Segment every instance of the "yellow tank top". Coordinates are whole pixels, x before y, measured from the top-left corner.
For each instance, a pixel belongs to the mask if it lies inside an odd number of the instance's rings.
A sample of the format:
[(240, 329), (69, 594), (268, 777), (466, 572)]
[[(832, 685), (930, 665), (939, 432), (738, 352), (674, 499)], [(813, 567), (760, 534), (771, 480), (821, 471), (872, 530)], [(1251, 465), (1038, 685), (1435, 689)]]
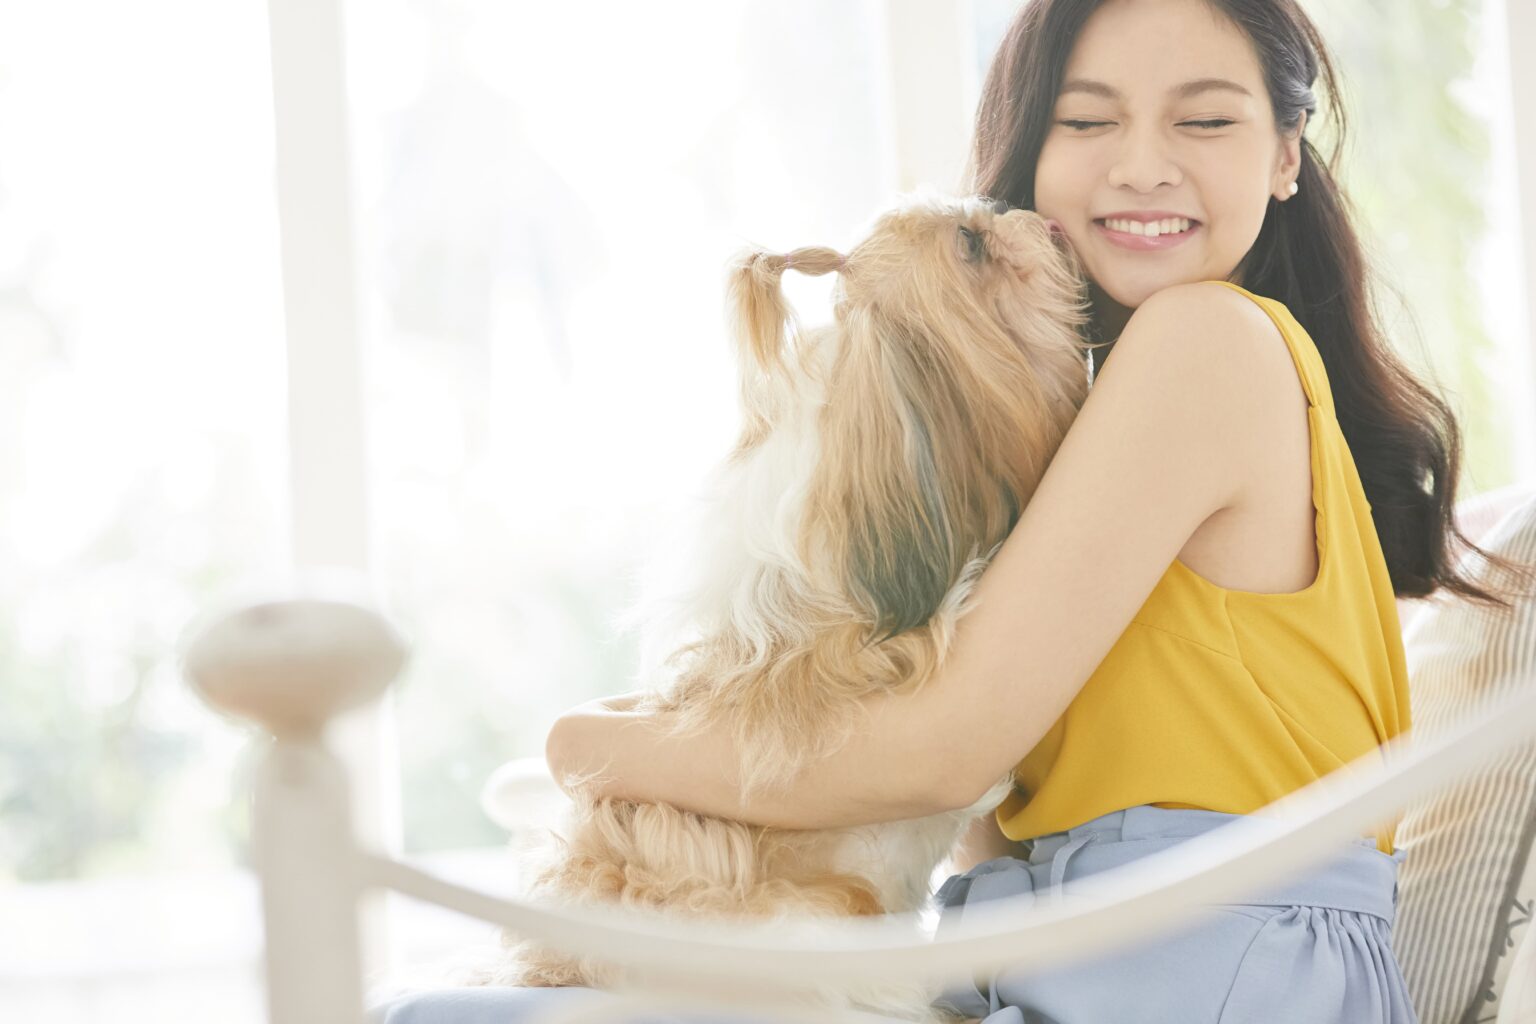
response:
[[(1221, 280), (1257, 303), (1280, 328), (1308, 397), (1313, 506), (1320, 566), (1313, 584), (1292, 593), (1262, 593), (1222, 588), (1175, 559), (1072, 703), (1016, 768), (1016, 788), (995, 812), (1000, 830), (1015, 841), (1064, 830), (1112, 811), (1143, 804), (1248, 814), (1367, 753), (1411, 726), (1407, 672), (1395, 597), (1366, 496), (1337, 419), (1322, 360), (1311, 339), (1284, 304)], [(1391, 855), (1400, 814), (1374, 831), (1379, 851)]]

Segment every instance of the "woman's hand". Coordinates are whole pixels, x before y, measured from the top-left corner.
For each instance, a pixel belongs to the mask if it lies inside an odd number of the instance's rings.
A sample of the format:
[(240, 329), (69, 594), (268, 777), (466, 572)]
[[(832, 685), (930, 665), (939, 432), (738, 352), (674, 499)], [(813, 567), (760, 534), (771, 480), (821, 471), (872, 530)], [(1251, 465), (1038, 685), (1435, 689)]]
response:
[(595, 698), (567, 710), (556, 719), (546, 738), (545, 755), (546, 763), (555, 782), (568, 796), (578, 797), (583, 786), (589, 786), (605, 768), (607, 764), (591, 764), (593, 752), (608, 748), (602, 740), (602, 730), (611, 726), (613, 717), (632, 715), (629, 708), (639, 701), (640, 692)]
[[(675, 712), (645, 708), (643, 692), (589, 701), (560, 715), (547, 735), (545, 756), (552, 776), (563, 791), (581, 803), (608, 798), (644, 803), (664, 803), (696, 814), (785, 829), (829, 828), (910, 819), (955, 809), (947, 800), (948, 787), (923, 768), (928, 759), (913, 753), (929, 740), (931, 712), (910, 706), (912, 698), (881, 695), (869, 702), (870, 720), (834, 755), (803, 771), (788, 784), (742, 791), (740, 754), (733, 721), (721, 720), (679, 733)], [(829, 766), (837, 771), (838, 788), (826, 784)]]

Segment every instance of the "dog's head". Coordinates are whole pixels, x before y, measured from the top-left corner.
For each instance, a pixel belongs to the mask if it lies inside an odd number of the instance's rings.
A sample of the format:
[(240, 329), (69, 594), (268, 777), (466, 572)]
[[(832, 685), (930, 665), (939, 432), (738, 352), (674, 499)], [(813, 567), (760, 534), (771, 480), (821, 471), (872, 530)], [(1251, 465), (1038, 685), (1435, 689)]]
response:
[[(981, 197), (950, 197), (927, 191), (910, 195), (875, 220), (865, 239), (844, 256), (831, 249), (806, 248), (784, 257), (751, 249), (734, 262), (730, 287), (742, 373), (745, 426), (733, 458), (747, 458), (769, 435), (814, 404), (819, 457), (808, 486), (799, 539), (802, 565), (827, 573), (873, 626), (872, 643), (928, 621), (971, 560), (1002, 541), (1032, 493), (1087, 393), (1086, 345), (1079, 331), (1087, 319), (1086, 290), (1074, 257), (1041, 216)], [(806, 273), (838, 272), (833, 324), (813, 332), (798, 332), (779, 287), (785, 264)]]

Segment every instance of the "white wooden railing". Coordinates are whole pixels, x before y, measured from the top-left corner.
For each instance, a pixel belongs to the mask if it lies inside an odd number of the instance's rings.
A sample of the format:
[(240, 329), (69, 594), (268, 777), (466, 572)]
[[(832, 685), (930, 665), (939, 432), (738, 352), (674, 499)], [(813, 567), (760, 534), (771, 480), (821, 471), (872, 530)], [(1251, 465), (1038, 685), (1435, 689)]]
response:
[[(327, 724), (339, 713), (378, 699), (408, 658), (406, 641), (370, 599), (366, 580), (330, 573), (298, 580), (289, 593), (250, 596), (210, 610), (188, 627), (179, 657), (191, 685), (216, 709), (254, 721), (265, 731), (251, 818), (251, 859), (262, 893), (269, 1016), (273, 1024), (334, 1024), (363, 1021), (364, 1003), (358, 919), (359, 900), (372, 889), (390, 889), (512, 930), (551, 946), (645, 969), (666, 983), (606, 1003), (580, 1004), (540, 1018), (549, 1024), (620, 1019), (646, 1008), (770, 1011), (785, 1020), (831, 1020), (834, 1016), (791, 1003), (790, 995), (811, 983), (929, 979), (936, 984), (1024, 962), (1044, 969), (1175, 929), (1211, 903), (1230, 902), (1336, 853), (1341, 845), (1536, 736), (1536, 688), (1487, 708), (1458, 727), (1419, 743), (1405, 733), (1372, 753), (1242, 820), (1123, 866), (1083, 879), (1082, 895), (1059, 905), (1020, 907), (1008, 899), (976, 905), (943, 938), (932, 938), (913, 917), (766, 927), (687, 922), (631, 911), (566, 908), (493, 898), (364, 849), (353, 836), (348, 780), (324, 741)], [(1503, 1001), (1497, 1024), (1536, 1020), (1536, 984), (1516, 982)], [(1512, 977), (1536, 977), (1536, 942), (1528, 938), (1516, 956)]]

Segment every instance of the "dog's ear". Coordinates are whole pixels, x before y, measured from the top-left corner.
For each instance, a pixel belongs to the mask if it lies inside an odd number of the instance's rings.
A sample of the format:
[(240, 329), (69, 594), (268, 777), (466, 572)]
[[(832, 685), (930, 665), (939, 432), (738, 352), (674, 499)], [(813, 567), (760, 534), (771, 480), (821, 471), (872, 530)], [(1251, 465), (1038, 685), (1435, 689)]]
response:
[(731, 259), (727, 276), (727, 321), (737, 354), (745, 432), (739, 446), (744, 449), (765, 436), (778, 416), (783, 396), (793, 384), (786, 353), (799, 331), (793, 311), (783, 296), (782, 274), (789, 267), (814, 276), (838, 269), (844, 258), (833, 249), (809, 246), (781, 256), (755, 247), (742, 250)]
[[(923, 624), (938, 610), (972, 552), (959, 550), (959, 536), (975, 536), (986, 529), (976, 513), (987, 501), (980, 467), (971, 466), (976, 438), (964, 394), (919, 324), (900, 322), (872, 306), (848, 308), (841, 327), (847, 333), (833, 376), (837, 399), (823, 408), (821, 424), (822, 455), (810, 498), (814, 528), (824, 531), (851, 596), (871, 614), (877, 625), (874, 643)], [(987, 518), (1012, 521), (1018, 510), (1012, 507)]]

